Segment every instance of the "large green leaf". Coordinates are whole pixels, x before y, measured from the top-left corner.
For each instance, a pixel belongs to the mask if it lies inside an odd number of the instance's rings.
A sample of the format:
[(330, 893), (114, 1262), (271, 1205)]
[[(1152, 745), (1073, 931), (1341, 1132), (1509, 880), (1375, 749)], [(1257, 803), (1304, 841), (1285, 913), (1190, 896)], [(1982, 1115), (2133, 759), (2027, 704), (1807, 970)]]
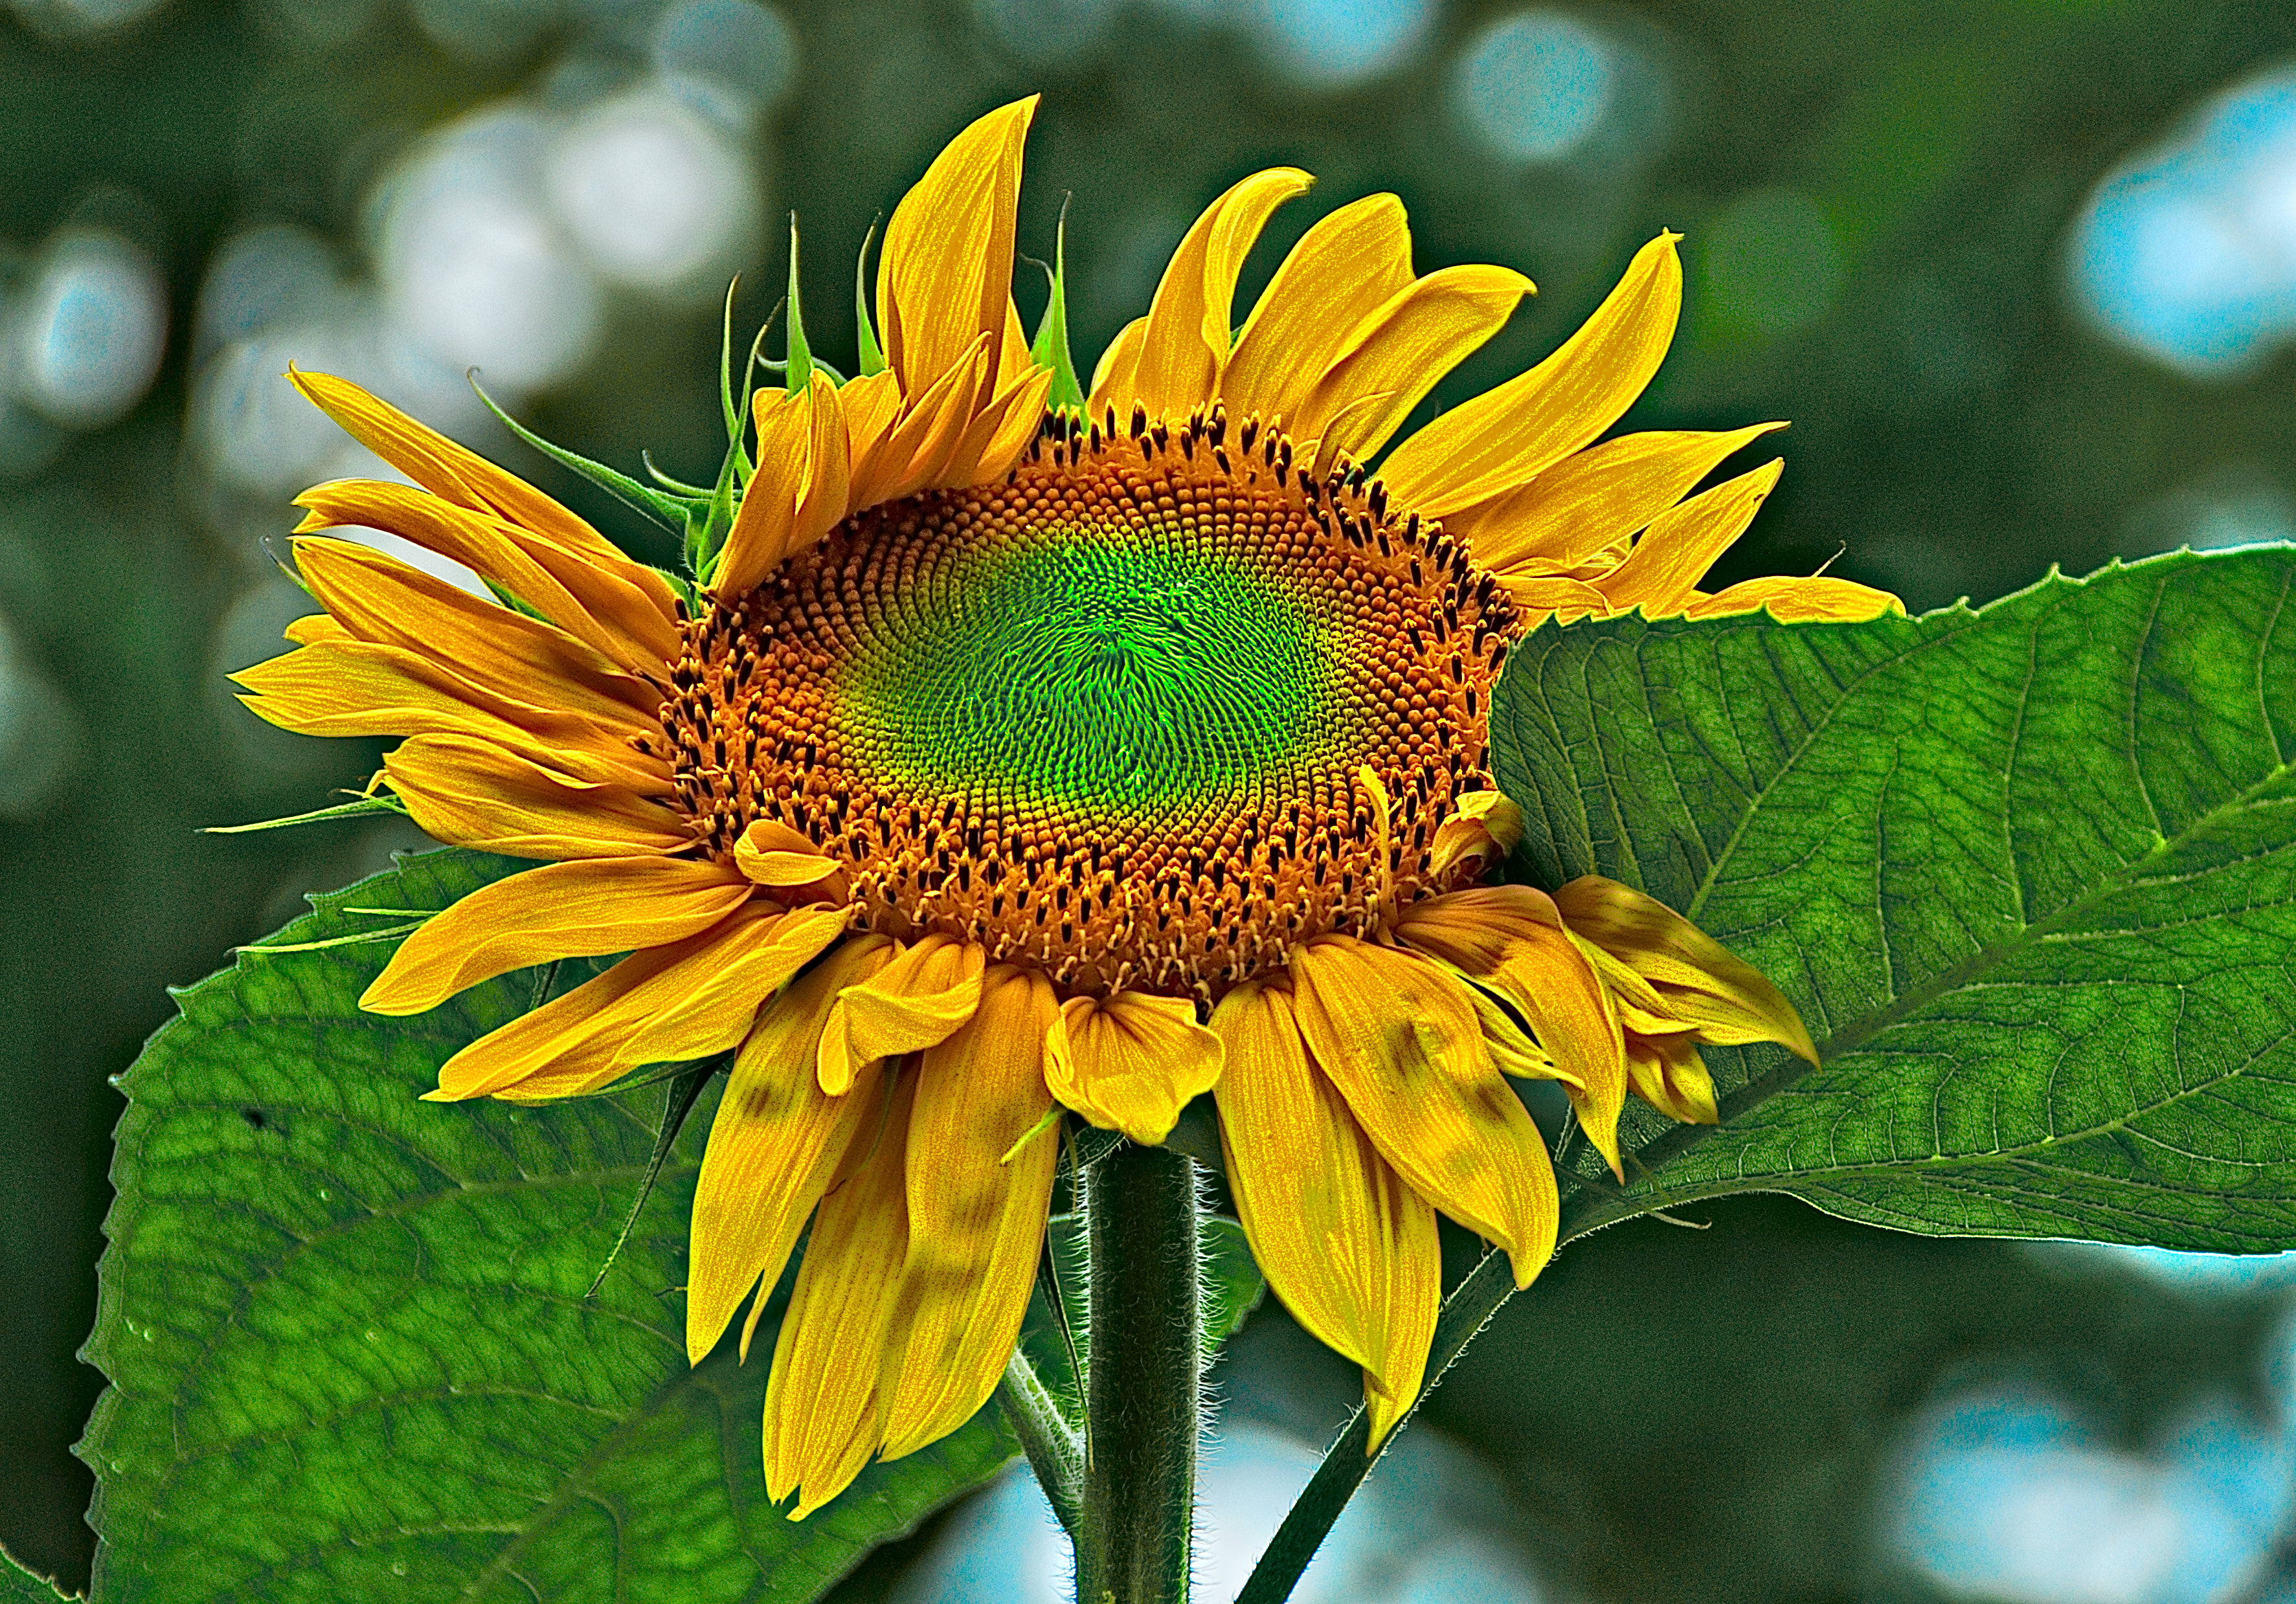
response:
[(1857, 1221), (1931, 1233), (2072, 1236), (2204, 1249), (2266, 1250), (2296, 1244), (2296, 793), (2284, 757), (2296, 749), (2296, 619), (2286, 613), (2296, 554), (2279, 548), (2202, 557), (2182, 553), (2073, 582), (2058, 577), (1987, 608), (1850, 626), (1613, 621), (1539, 630), (1514, 654), (1496, 701), (1494, 733), (1500, 782), (1527, 809), (1527, 866), (1547, 884), (1592, 872), (1644, 886), (1766, 970), (1803, 1011), (1824, 1062), (1816, 1072), (1769, 1048), (1707, 1053), (1726, 1094), (1720, 1129), (1636, 1127), (1642, 1163), (1625, 1195), (1581, 1195), (1569, 1223), (1580, 1230), (1651, 1207), (1749, 1190), (1782, 1190)]
[[(86, 1354), (112, 1380), (80, 1451), (98, 1476), (96, 1598), (105, 1604), (402, 1598), (509, 1604), (816, 1599), (866, 1551), (1004, 1464), (1014, 1447), (993, 1408), (935, 1448), (868, 1471), (851, 1491), (800, 1526), (766, 1503), (758, 1445), (765, 1363), (735, 1364), (731, 1341), (693, 1370), (683, 1354), (685, 1217), (709, 1109), (687, 1125), (625, 1250), (594, 1301), (583, 1297), (636, 1194), (653, 1143), (660, 1090), (542, 1109), (418, 1101), (446, 1055), (533, 1003), (537, 977), (512, 975), (413, 1020), (363, 1015), (355, 1002), (390, 949), (385, 942), (242, 957), (234, 968), (192, 989), (126, 1078), (98, 1323)], [(331, 896), (277, 939), (307, 944), (393, 922), (347, 908), (436, 909), (518, 864), (439, 852)]]
[(20, 1566), (4, 1548), (0, 1548), (0, 1599), (10, 1604), (59, 1604), (68, 1596), (59, 1592), (50, 1583)]

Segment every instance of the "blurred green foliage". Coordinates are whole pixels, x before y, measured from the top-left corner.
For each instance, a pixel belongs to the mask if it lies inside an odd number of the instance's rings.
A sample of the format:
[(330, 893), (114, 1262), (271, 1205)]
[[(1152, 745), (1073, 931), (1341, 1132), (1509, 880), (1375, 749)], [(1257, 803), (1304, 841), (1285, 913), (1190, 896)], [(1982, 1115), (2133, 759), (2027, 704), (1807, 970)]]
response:
[[(2090, 188), (2210, 96), (2296, 47), (2296, 12), (2262, 0), (1875, 0), (1843, 6), (1658, 0), (1584, 8), (1642, 66), (1635, 128), (1569, 163), (1510, 165), (1462, 128), (1451, 76), (1461, 50), (1511, 5), (1445, 5), (1388, 70), (1338, 85), (1287, 74), (1250, 5), (1106, 6), (1098, 34), (1047, 53), (996, 4), (812, 2), (783, 8), (797, 50), (789, 89), (742, 136), (770, 212), (803, 217), (814, 348), (838, 362), (853, 343), (843, 276), (867, 228), (967, 116), (1029, 89), (1047, 94), (1030, 149), (1022, 248), (1046, 256), (1066, 193), (1073, 342), (1083, 362), (1144, 304), (1165, 251), (1201, 202), (1254, 165), (1292, 161), (1320, 176), (1252, 260), (1248, 293), (1314, 217), (1369, 189), (1395, 188), (1412, 208), (1421, 266), (1491, 259), (1529, 272), (1542, 293), (1429, 404), (1447, 405), (1552, 349), (1660, 226), (1684, 231), (1691, 298), (1673, 358), (1632, 423), (1695, 428), (1785, 416), (1786, 479), (1717, 579), (1817, 566), (1899, 590), (1917, 610), (2177, 543), (2212, 485), (2296, 490), (2296, 364), (2202, 385), (2106, 342), (2069, 309), (2059, 271), (2066, 236)], [(373, 749), (280, 737), (234, 707), (220, 674), (264, 652), (295, 606), (269, 569), (290, 510), (218, 470), (195, 427), (201, 296), (220, 250), (243, 227), (291, 222), (327, 242), (350, 281), (371, 273), (377, 185), (423, 134), (509, 96), (544, 104), (645, 53), (644, 9), (594, 4), (174, 0), (111, 32), (72, 31), (70, 9), (26, 0), (0, 29), (0, 299), (56, 230), (98, 225), (150, 256), (164, 283), (168, 335), (156, 384), (126, 419), (23, 454), (0, 438), (0, 667), (44, 687), (40, 749), (8, 748), (6, 765), (56, 765), (61, 777), (0, 821), (0, 1167), (9, 1178), (0, 1246), (0, 1542), (44, 1571), (86, 1575), (87, 1476), (68, 1455), (100, 1383), (72, 1354), (90, 1328), (117, 1073), (171, 1009), (164, 993), (415, 839), (373, 824), (223, 839), (196, 827), (310, 807), (373, 768)], [(1833, 1600), (1894, 1588), (1873, 1558), (1871, 1507), (1884, 1453), (1933, 1389), (1966, 1375), (2039, 1375), (2089, 1403), (2130, 1445), (2193, 1395), (2253, 1387), (2267, 1301), (2186, 1295), (2120, 1273), (2053, 1270), (2025, 1249), (1886, 1238), (1777, 1203), (1734, 1203), (1701, 1236), (1638, 1223), (1576, 1248), (1488, 1335), (1431, 1411), (1504, 1469), (1542, 1571), (1596, 1596)], [(525, 397), (527, 419), (586, 455), (706, 477), (715, 461), (715, 297), (615, 297), (586, 357)], [(1294, 1345), (1271, 1306), (1247, 1330), (1238, 1371), (1337, 1409), (1345, 1368)], [(668, 558), (667, 541), (545, 466), (533, 473), (648, 557)], [(741, 306), (762, 317), (783, 264), (760, 243)], [(473, 444), (528, 466), (504, 436), (473, 430)]]

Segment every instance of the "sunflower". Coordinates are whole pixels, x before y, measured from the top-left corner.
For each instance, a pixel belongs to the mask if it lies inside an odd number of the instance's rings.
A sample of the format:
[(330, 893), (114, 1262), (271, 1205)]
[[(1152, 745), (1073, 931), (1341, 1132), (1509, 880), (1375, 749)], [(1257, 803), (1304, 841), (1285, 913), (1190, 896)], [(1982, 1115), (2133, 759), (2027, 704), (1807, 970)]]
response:
[[(1773, 1041), (1815, 1058), (1795, 1011), (1763, 977), (1647, 896), (1597, 878), (1548, 892), (1488, 880), (1521, 823), (1488, 771), (1489, 697), (1509, 646), (1536, 622), (1620, 612), (1864, 618), (1896, 600), (1833, 578), (1759, 579), (1708, 595), (1697, 581), (1753, 516), (1777, 462), (1684, 496), (1766, 428), (1601, 437), (1650, 381), (1672, 336), (1681, 289), (1673, 234), (1652, 241), (1588, 323), (1548, 359), (1379, 454), (1439, 377), (1497, 330), (1531, 285), (1495, 266), (1414, 274), (1403, 207), (1386, 194), (1349, 204), (1307, 231), (1238, 332), (1229, 318), (1239, 267), (1272, 210), (1310, 182), (1288, 168), (1246, 177), (1202, 214), (1082, 397), (1023, 335), (1010, 294), (1021, 157), (1033, 99), (984, 116), (945, 149), (889, 224), (858, 377), (806, 368), (755, 403), (757, 470), (697, 587), (635, 561), (546, 495), (340, 379), (291, 374), (307, 396), (414, 483), (342, 481), (306, 492), (294, 557), (324, 610), (286, 632), (298, 649), (239, 676), (256, 713), (293, 731), (400, 737), (382, 778), (423, 830), (444, 842), (545, 861), (442, 910), (403, 943), (362, 1002), (377, 1013), (411, 1015), (512, 969), (625, 953), (604, 971), (455, 1053), (430, 1098), (543, 1101), (594, 1093), (644, 1066), (732, 1056), (693, 1203), (687, 1346), (698, 1363), (747, 1305), (742, 1354), (808, 1223), (811, 1232), (773, 1356), (763, 1433), (767, 1489), (804, 1517), (875, 1458), (905, 1455), (954, 1430), (989, 1397), (1013, 1347), (1046, 1230), (1062, 1110), (1141, 1143), (1162, 1142), (1190, 1101), (1213, 1093), (1232, 1196), (1271, 1285), (1305, 1327), (1362, 1368), (1376, 1443), (1419, 1392), (1439, 1297), (1439, 1212), (1503, 1247), (1526, 1285), (1554, 1250), (1558, 1191), (1547, 1150), (1509, 1077), (1556, 1079), (1612, 1167), (1628, 1093), (1681, 1121), (1718, 1117), (1698, 1044)], [(324, 530), (383, 528), (475, 569), (492, 602)]]

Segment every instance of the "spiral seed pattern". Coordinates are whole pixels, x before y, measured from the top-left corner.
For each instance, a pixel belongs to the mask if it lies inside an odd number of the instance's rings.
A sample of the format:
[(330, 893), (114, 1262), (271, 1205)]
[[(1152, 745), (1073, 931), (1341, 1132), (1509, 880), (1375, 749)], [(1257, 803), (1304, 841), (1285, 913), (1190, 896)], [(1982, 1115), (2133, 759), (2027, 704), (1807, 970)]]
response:
[[(1446, 890), (1429, 868), (1435, 831), (1464, 793), (1486, 789), (1488, 697), (1515, 626), (1503, 592), (1434, 527), (1397, 508), (1354, 467), (1307, 479), (1281, 433), (1215, 412), (1171, 425), (1136, 413), (1126, 430), (1051, 418), (1021, 464), (1000, 484), (922, 495), (857, 514), (751, 591), (689, 622), (661, 727), (684, 801), (709, 852), (726, 857), (753, 818), (793, 827), (842, 865), (861, 923), (906, 940), (932, 930), (980, 942), (994, 961), (1035, 964), (1070, 995), (1132, 989), (1215, 1001), (1239, 982), (1281, 965), (1293, 944), (1326, 931), (1371, 936), (1390, 904)], [(1393, 806), (1384, 849), (1360, 766), (1378, 774)]]

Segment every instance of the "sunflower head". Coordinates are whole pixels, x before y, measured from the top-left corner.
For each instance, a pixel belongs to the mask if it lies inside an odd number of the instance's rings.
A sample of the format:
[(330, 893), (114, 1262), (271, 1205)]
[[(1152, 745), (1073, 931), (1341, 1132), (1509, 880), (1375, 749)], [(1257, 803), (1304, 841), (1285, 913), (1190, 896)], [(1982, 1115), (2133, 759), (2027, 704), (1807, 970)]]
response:
[(939, 932), (1042, 970), (1067, 994), (1102, 996), (1130, 989), (1212, 1003), (1240, 981), (1282, 968), (1295, 944), (1328, 933), (1376, 938), (1398, 905), (1477, 874), (1484, 854), (1436, 850), (1461, 798), (1491, 788), (1486, 763), (1489, 692), (1517, 622), (1506, 593), (1437, 528), (1392, 507), (1351, 468), (1309, 476), (1286, 436), (1252, 417), (1233, 425), (1219, 404), (1169, 424), (1138, 409), (1121, 430), (1054, 416), (999, 480), (929, 493), (859, 511), (745, 593), (723, 596), (686, 626), (658, 743), (711, 854), (728, 860), (757, 822), (801, 836), (843, 875), (857, 923), (904, 941)]
[[(1029, 1296), (1060, 1149), (1042, 1133), (1063, 1111), (1152, 1144), (1197, 1095), (1215, 1093), (1231, 1195), (1273, 1287), (1306, 1327), (1363, 1367), (1376, 1442), (1418, 1395), (1439, 1295), (1439, 1210), (1505, 1248), (1526, 1283), (1554, 1248), (1558, 1191), (1547, 1147), (1508, 1077), (1560, 1081), (1591, 1144), (1612, 1164), (1628, 1093), (1684, 1120), (1718, 1117), (1699, 1043), (1772, 1041), (1816, 1060), (1792, 1006), (1759, 974), (1639, 891), (1593, 879), (1555, 891), (1488, 883), (1521, 826), (1487, 767), (1491, 697), (1511, 643), (1538, 622), (1619, 611), (1865, 618), (1895, 600), (1832, 578), (1764, 580), (1708, 595), (1700, 577), (1751, 518), (1779, 464), (1691, 492), (1765, 429), (1603, 436), (1648, 381), (1672, 334), (1681, 289), (1671, 234), (1652, 241), (1587, 325), (1544, 363), (1391, 444), (1436, 381), (1499, 328), (1531, 285), (1505, 267), (1414, 271), (1402, 205), (1388, 195), (1344, 205), (1308, 231), (1236, 331), (1236, 275), (1269, 213), (1308, 184), (1293, 168), (1253, 175), (1215, 200), (1178, 247), (1149, 308), (1104, 353), (1087, 393), (1067, 370), (1061, 293), (1031, 343), (1010, 299), (1021, 151), (1034, 101), (996, 110), (957, 136), (893, 215), (853, 379), (810, 356), (792, 281), (786, 382), (749, 399), (716, 487), (669, 507), (702, 532), (683, 578), (638, 564), (549, 497), (339, 379), (295, 374), (307, 394), (414, 481), (316, 487), (295, 553), (323, 612), (289, 629), (298, 650), (239, 676), (258, 714), (309, 733), (398, 736), (384, 779), (439, 840), (543, 861), (433, 915), (402, 945), (364, 1002), (404, 1015), (521, 966), (619, 953), (610, 969), (455, 1054), (433, 1098), (579, 1096), (646, 1065), (721, 1059), (728, 1067), (694, 1200), (687, 1344), (699, 1360), (749, 1300), (743, 1350), (801, 1232), (812, 1233), (777, 1339), (767, 1408), (766, 1485), (803, 1516), (860, 1470), (954, 1430), (995, 1388)], [(475, 597), (328, 531), (381, 527), (477, 570), (492, 593)], [(666, 499), (591, 466), (619, 494), (659, 512)]]

